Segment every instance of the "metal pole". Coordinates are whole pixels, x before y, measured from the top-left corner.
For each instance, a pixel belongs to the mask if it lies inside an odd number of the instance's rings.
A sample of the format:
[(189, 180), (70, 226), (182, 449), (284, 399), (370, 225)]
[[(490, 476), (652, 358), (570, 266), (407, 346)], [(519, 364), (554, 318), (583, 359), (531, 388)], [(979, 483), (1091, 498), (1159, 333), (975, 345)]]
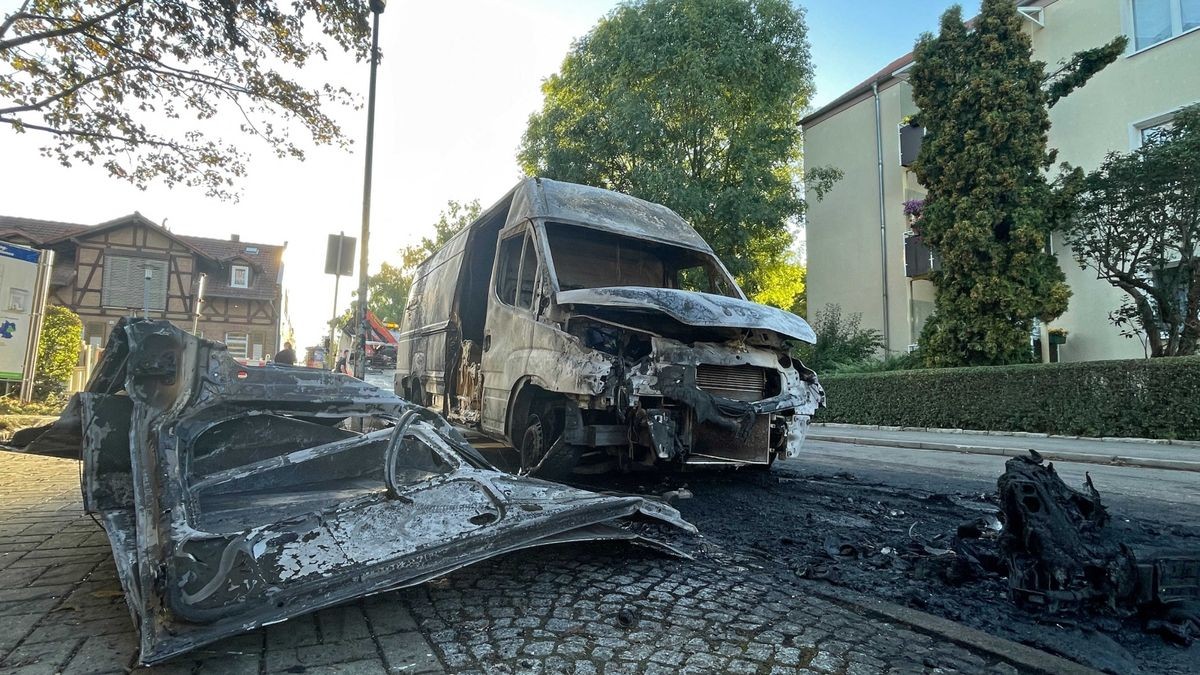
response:
[(34, 300), (30, 318), (30, 331), (19, 395), (21, 401), (26, 403), (31, 400), (37, 368), (37, 359), (45, 316), (45, 307), (48, 299), (50, 278), (54, 260), (54, 253), (51, 249), (40, 251)]
[(328, 345), (328, 349), (326, 355), (326, 370), (332, 370), (328, 362), (331, 356), (335, 356), (337, 349), (335, 345), (335, 337), (337, 330), (337, 307), (338, 295), (340, 287), (340, 275), (342, 259), (344, 242), (344, 231), (339, 232), (335, 270), (335, 289), (333, 299), (333, 306)]
[(380, 0), (372, 0), (370, 7), (373, 17), (370, 77), (368, 105), (368, 114), (364, 178), (358, 300), (358, 305), (355, 318), (355, 336), (353, 373), (355, 377), (361, 379), (365, 377), (365, 329), (368, 298), (368, 249), (371, 194), (377, 71), (379, 56), (378, 44), (379, 40), (379, 20), (385, 4)]
[(874, 98), (877, 156), (878, 202), (881, 251), (880, 263), (881, 267), (883, 337), (885, 353), (892, 352), (890, 325), (890, 303), (888, 289), (887, 239), (886, 222), (883, 146), (881, 116), (881, 105), (877, 82), (872, 84), (872, 92)]
[(191, 334), (195, 335), (198, 331), (198, 322), (201, 316), (202, 306), (207, 277), (206, 273), (200, 273), (196, 297), (194, 303), (194, 314)]

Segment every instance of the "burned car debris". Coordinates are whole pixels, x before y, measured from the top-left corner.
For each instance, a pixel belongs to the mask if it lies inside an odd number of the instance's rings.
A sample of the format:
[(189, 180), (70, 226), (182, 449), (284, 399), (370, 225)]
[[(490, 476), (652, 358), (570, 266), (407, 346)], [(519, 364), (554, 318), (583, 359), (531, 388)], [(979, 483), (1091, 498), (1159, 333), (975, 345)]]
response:
[(706, 465), (769, 466), (777, 457), (798, 455), (810, 417), (825, 400), (815, 373), (791, 358), (789, 343), (816, 341), (810, 325), (794, 314), (748, 301), (710, 247), (690, 225), (668, 208), (608, 190), (532, 177), (523, 181), (417, 268), (401, 330), (394, 390), (405, 398), (437, 410), (453, 422), (517, 448), (523, 472), (562, 473), (571, 469), (593, 473), (612, 468)]
[[(438, 415), (354, 378), (318, 370), (281, 366), (247, 367), (237, 363), (221, 344), (192, 336), (166, 322), (132, 319), (119, 322), (86, 391), (75, 396), (67, 414), (31, 442), (26, 451), (63, 455), (71, 445), (82, 458), (84, 509), (98, 517), (110, 540), (124, 594), (140, 633), (140, 662), (153, 664), (221, 638), (377, 592), (417, 584), (490, 557), (533, 546), (589, 540), (623, 540), (680, 553), (657, 535), (696, 531), (671, 507), (639, 497), (595, 493), (497, 471)], [(368, 429), (361, 433), (349, 429), (358, 420)]]
[(1010, 597), (1021, 607), (1053, 614), (1100, 612), (1119, 614), (1140, 613), (1147, 621), (1147, 627), (1172, 641), (1187, 645), (1200, 636), (1200, 551), (1134, 551), (1109, 527), (1110, 517), (1088, 475), (1085, 493), (1072, 489), (1061, 480), (1052, 464), (1031, 451), (1031, 455), (1008, 459), (1005, 472), (998, 481), (998, 491), (1006, 525), (998, 541), (1001, 555), (1007, 560)]

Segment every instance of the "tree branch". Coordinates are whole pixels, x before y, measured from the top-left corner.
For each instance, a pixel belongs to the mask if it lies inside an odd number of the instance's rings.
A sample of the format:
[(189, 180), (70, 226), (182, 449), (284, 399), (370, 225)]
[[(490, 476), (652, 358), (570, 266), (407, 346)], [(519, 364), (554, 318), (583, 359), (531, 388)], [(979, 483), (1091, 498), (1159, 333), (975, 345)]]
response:
[[(124, 12), (135, 5), (140, 4), (143, 0), (127, 0), (109, 11), (77, 23), (71, 26), (37, 33), (33, 33), (4, 41), (0, 41), (0, 52), (23, 45), (28, 43), (85, 31), (107, 20)], [(9, 23), (5, 23), (4, 29), (8, 28)]]
[(20, 8), (4, 19), (3, 23), (0, 23), (0, 37), (2, 37), (16, 21), (24, 16), (25, 11), (29, 6), (33, 0), (24, 0)]
[(78, 83), (56, 94), (35, 103), (7, 108), (0, 108), (0, 115), (10, 114), (39, 110), (50, 104), (67, 97), (77, 92), (87, 86), (108, 77), (128, 71), (132, 68), (120, 68), (115, 70), (111, 70), (86, 78)]

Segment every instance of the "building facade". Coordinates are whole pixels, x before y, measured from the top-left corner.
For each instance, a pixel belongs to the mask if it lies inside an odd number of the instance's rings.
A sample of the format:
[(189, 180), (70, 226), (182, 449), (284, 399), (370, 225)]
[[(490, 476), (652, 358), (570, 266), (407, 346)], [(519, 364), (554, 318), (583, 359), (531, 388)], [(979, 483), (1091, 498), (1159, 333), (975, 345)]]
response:
[(283, 246), (241, 242), (236, 234), (227, 240), (178, 235), (137, 213), (106, 222), (89, 225), (0, 216), (0, 240), (55, 251), (48, 302), (69, 308), (82, 318), (85, 343), (102, 346), (119, 317), (146, 314), (153, 318), (163, 318), (209, 339), (225, 342), (234, 358), (252, 362), (269, 358), (278, 350), (285, 334), (286, 296), (283, 285)]
[[(848, 92), (802, 119), (806, 165), (839, 167), (845, 175), (821, 201), (811, 194), (807, 219), (808, 305), (812, 313), (833, 302), (846, 313), (862, 313), (862, 325), (882, 331), (890, 352), (902, 352), (916, 345), (923, 325), (934, 309), (935, 292), (927, 273), (938, 263), (911, 230), (903, 205), (926, 195), (910, 168), (924, 131), (905, 122), (916, 112), (906, 74), (912, 62), (911, 53), (895, 61)], [(1058, 159), (1091, 171), (1109, 151), (1128, 152), (1182, 107), (1200, 102), (1200, 2), (1193, 0), (1027, 0), (1018, 3), (1036, 58), (1048, 64), (1049, 72), (1077, 51), (1099, 46), (1122, 34), (1130, 38), (1126, 53), (1050, 110), (1049, 146), (1058, 150)], [(1121, 303), (1124, 294), (1079, 265), (1057, 232), (1051, 242), (1073, 292), (1068, 311), (1052, 324), (1069, 331), (1066, 343), (1057, 347), (1057, 356), (1064, 361), (1143, 357), (1146, 352), (1139, 340), (1122, 337), (1107, 318)]]

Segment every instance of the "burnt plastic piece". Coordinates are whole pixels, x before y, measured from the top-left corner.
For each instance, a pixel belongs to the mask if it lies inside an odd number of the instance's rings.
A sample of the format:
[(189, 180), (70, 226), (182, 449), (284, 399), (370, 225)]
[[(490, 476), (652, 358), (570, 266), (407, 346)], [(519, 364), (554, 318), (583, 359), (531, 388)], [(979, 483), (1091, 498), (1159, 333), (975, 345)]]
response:
[(633, 496), (602, 495), (530, 478), (509, 475), (494, 468), (439, 416), (378, 388), (340, 374), (302, 368), (242, 366), (231, 358), (222, 344), (199, 339), (166, 322), (124, 320), (118, 324), (86, 392), (75, 396), (63, 417), (29, 446), (27, 451), (82, 455), (85, 508), (98, 516), (109, 537), (128, 604), (140, 632), (140, 662), (150, 665), (230, 635), (377, 592), (416, 584), (487, 558), (538, 545), (589, 540), (627, 540), (678, 553), (673, 547), (645, 535), (653, 529), (695, 531), (673, 508)]

